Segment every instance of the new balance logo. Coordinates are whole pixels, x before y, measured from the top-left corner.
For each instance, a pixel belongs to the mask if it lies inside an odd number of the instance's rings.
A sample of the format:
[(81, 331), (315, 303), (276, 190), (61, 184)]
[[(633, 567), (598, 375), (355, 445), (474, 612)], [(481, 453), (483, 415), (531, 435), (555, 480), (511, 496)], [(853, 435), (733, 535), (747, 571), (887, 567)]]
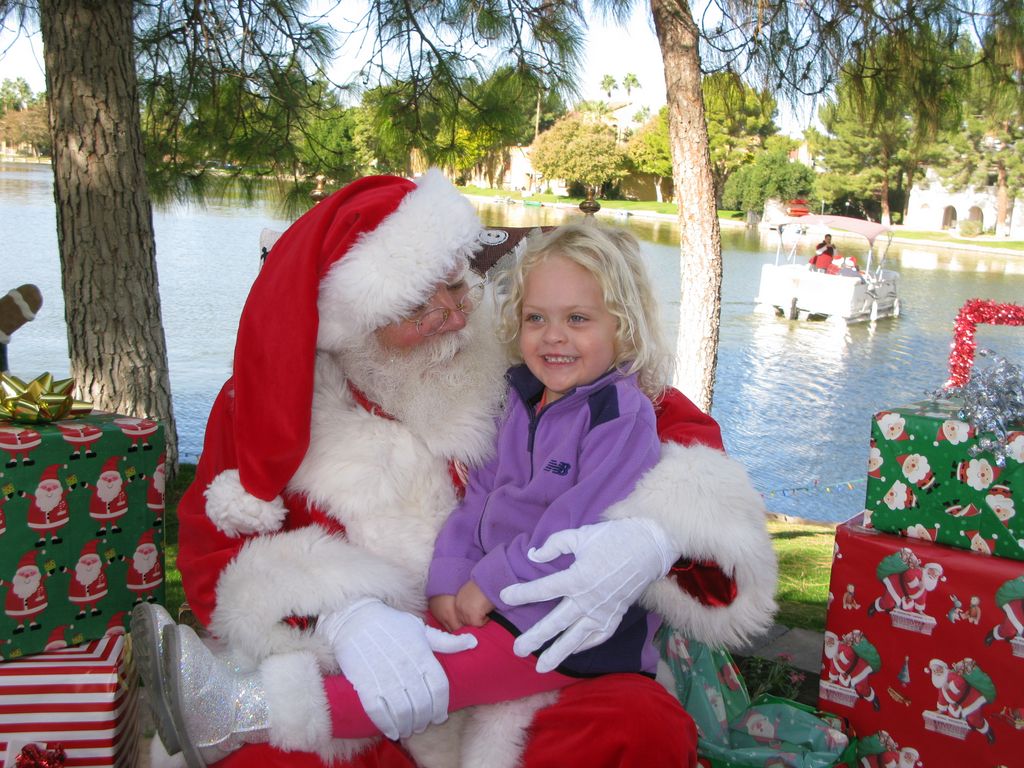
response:
[(544, 468), (544, 471), (551, 472), (559, 476), (566, 476), (571, 468), (571, 463), (557, 461), (553, 459), (551, 459)]

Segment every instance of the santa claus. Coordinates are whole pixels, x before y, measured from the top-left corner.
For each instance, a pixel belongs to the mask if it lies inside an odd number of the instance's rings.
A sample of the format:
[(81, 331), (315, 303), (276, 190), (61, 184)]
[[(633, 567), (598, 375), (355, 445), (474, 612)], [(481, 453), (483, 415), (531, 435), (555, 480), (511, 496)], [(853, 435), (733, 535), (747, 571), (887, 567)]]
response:
[(877, 611), (890, 612), (894, 610), (925, 613), (928, 593), (935, 590), (939, 583), (945, 580), (941, 564), (932, 562), (922, 566), (920, 559), (908, 548), (904, 548), (888, 556), (882, 560), (876, 570), (876, 574), (885, 590), (868, 609), (868, 615), (872, 617)]
[(165, 454), (161, 454), (153, 473), (148, 479), (147, 494), (147, 508), (154, 514), (155, 518), (153, 525), (157, 527), (161, 526), (165, 507), (166, 460)]
[(1002, 621), (988, 632), (985, 638), (985, 644), (989, 645), (996, 640), (1012, 640), (1019, 637), (1024, 637), (1024, 576), (1018, 576), (1003, 583), (997, 591), (995, 597), (997, 606), (1003, 611), (1004, 617)]
[(120, 457), (114, 456), (107, 459), (99, 476), (96, 481), (91, 501), (89, 515), (101, 525), (95, 534), (99, 537), (106, 535), (108, 524), (112, 533), (119, 533), (122, 529), (115, 523), (128, 511), (128, 501), (123, 478), (118, 469)]
[[(108, 585), (106, 573), (106, 564), (97, 552), (97, 540), (90, 540), (83, 547), (79, 558), (73, 570), (73, 574), (68, 586), (68, 600), (79, 609), (76, 619), (82, 619), (89, 615), (100, 615), (102, 611), (97, 604), (108, 594)], [(72, 571), (64, 566), (63, 571)]]
[(93, 458), (97, 455), (94, 449), (94, 444), (102, 438), (103, 432), (101, 428), (86, 422), (69, 420), (55, 423), (63, 438), (73, 449), (69, 456), (69, 460), (75, 461), (85, 456), (85, 458)]
[(140, 538), (134, 553), (130, 560), (126, 578), (127, 589), (136, 594), (135, 603), (140, 603), (144, 600), (151, 602), (155, 599), (153, 593), (163, 582), (163, 576), (158, 549), (154, 542), (154, 535), (151, 529), (144, 532)]
[(9, 468), (18, 466), (19, 462), (24, 466), (30, 466), (35, 464), (35, 460), (30, 457), (31, 452), (41, 444), (42, 440), (40, 433), (31, 429), (14, 425), (0, 425), (0, 449), (6, 452), (10, 457), (5, 466)]
[(984, 714), (983, 707), (995, 698), (995, 689), (990, 677), (969, 657), (951, 665), (940, 659), (932, 659), (925, 670), (931, 677), (932, 684), (939, 691), (935, 711), (946, 716), (966, 722), (972, 729), (984, 735), (990, 743), (994, 742), (995, 736)]
[(829, 681), (856, 692), (859, 697), (870, 703), (876, 711), (881, 707), (875, 691), (870, 682), (870, 676), (881, 669), (881, 659), (876, 649), (858, 629), (840, 638), (835, 632), (826, 631), (823, 650), (826, 659), (825, 670)]
[(0, 581), (0, 583), (9, 588), (5, 603), (5, 613), (18, 624), (12, 631), (12, 634), (18, 634), (24, 631), (27, 625), (29, 630), (37, 630), (42, 627), (35, 619), (49, 606), (43, 574), (37, 564), (35, 552), (26, 552), (20, 559), (14, 575), (9, 582)]
[(27, 515), (27, 526), (39, 535), (35, 547), (45, 546), (48, 536), (51, 544), (61, 544), (60, 530), (69, 523), (69, 508), (66, 498), (67, 493), (58, 477), (59, 465), (51, 465), (43, 471), (34, 494), (23, 494), (31, 499)]
[(152, 450), (153, 446), (148, 440), (159, 428), (158, 422), (149, 419), (132, 417), (122, 417), (114, 419), (114, 422), (125, 436), (129, 438), (131, 442), (126, 452), (132, 453), (141, 449), (145, 451)]
[[(226, 754), (224, 766), (409, 766), (409, 751), (420, 765), (504, 766), (577, 765), (604, 766), (695, 765), (695, 731), (691, 720), (657, 683), (640, 675), (611, 675), (582, 681), (546, 698), (446, 717), (447, 681), (432, 650), (460, 638), (428, 632), (422, 621), (425, 576), (437, 530), (459, 499), (460, 465), (478, 466), (491, 452), (507, 363), (495, 344), (489, 304), (469, 313), (455, 297), (482, 230), (473, 208), (440, 173), (431, 170), (416, 182), (390, 177), (363, 178), (322, 201), (286, 231), (269, 252), (240, 318), (232, 376), (213, 405), (195, 481), (181, 501), (179, 566), (189, 606), (231, 656), (233, 668), (210, 667), (220, 685), (235, 686), (241, 668), (251, 695), (242, 721), (233, 716), (203, 754), (186, 751), (196, 765)], [(717, 425), (677, 392), (669, 391), (660, 403), (659, 431), (667, 441), (661, 463), (645, 476), (632, 496), (607, 511), (606, 519), (565, 548), (576, 559), (561, 583), (527, 582), (529, 603), (564, 597), (546, 630), (559, 641), (546, 651), (557, 660), (605, 639), (637, 597), (691, 636), (721, 646), (761, 631), (771, 624), (776, 567), (760, 498), (741, 467), (724, 455)], [(132, 633), (163, 743), (172, 751), (191, 739), (166, 696), (161, 660), (171, 645), (171, 662), (189, 635), (153, 606), (141, 605), (133, 613)], [(404, 741), (333, 739), (331, 707), (321, 676), (340, 669), (347, 679), (376, 679), (381, 687), (358, 688), (371, 704), (383, 698), (403, 724)], [(652, 545), (635, 534), (641, 517), (678, 565), (660, 573)], [(442, 325), (425, 335), (415, 319), (429, 308), (443, 314)], [(390, 640), (397, 654), (371, 655)], [(321, 631), (326, 624), (343, 629), (330, 637)]]

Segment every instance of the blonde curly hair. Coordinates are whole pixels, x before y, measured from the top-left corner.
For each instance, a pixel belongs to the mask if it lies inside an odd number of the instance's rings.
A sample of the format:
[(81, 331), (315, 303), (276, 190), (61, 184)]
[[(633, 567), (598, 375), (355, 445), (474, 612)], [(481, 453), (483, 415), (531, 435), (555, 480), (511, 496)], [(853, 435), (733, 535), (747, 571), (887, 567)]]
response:
[(498, 336), (513, 361), (523, 362), (518, 346), (526, 275), (536, 266), (551, 256), (561, 256), (586, 269), (598, 281), (607, 310), (618, 320), (615, 365), (638, 375), (638, 386), (654, 401), (669, 384), (673, 361), (662, 332), (657, 301), (641, 255), (639, 241), (628, 231), (589, 221), (578, 221), (559, 226), (549, 231), (530, 236), (521, 258), (502, 276), (499, 292), (501, 296)]

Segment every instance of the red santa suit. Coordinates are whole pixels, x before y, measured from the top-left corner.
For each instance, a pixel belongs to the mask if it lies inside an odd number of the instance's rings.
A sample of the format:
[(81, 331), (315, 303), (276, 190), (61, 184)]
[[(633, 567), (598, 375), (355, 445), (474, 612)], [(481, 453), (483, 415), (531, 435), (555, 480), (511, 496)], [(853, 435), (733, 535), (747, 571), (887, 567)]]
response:
[(112, 532), (117, 532), (121, 530), (115, 522), (127, 512), (128, 501), (123, 478), (117, 468), (119, 457), (115, 456), (107, 460), (98, 479), (90, 501), (90, 516), (101, 524), (101, 528), (96, 534), (101, 536), (106, 533), (106, 525), (110, 524)]
[(133, 557), (128, 561), (129, 565), (126, 576), (126, 588), (136, 594), (136, 604), (144, 599), (152, 601), (154, 591), (163, 581), (163, 575), (158, 550), (155, 544), (152, 530), (146, 530), (140, 538)]
[(153, 512), (156, 518), (154, 525), (161, 525), (165, 507), (166, 456), (161, 454), (153, 474), (149, 479), (147, 487), (147, 508)]
[(40, 536), (40, 542), (45, 542), (46, 536), (50, 536), (52, 543), (60, 543), (61, 539), (57, 534), (69, 521), (69, 508), (66, 498), (66, 493), (57, 475), (58, 465), (51, 465), (44, 470), (31, 501), (27, 514), (27, 525)]
[(827, 661), (827, 673), (829, 680), (842, 686), (853, 690), (862, 698), (871, 703), (878, 710), (876, 694), (869, 680), (875, 669), (865, 656), (876, 654), (873, 646), (865, 640), (861, 639), (854, 644), (845, 637), (841, 639), (826, 631), (825, 653)]
[(76, 460), (81, 458), (83, 451), (86, 458), (97, 456), (92, 446), (103, 436), (102, 430), (95, 425), (77, 421), (55, 422), (55, 424), (63, 438), (74, 449), (69, 456), (69, 460)]
[(15, 467), (20, 462), (25, 465), (31, 465), (35, 463), (30, 457), (30, 452), (40, 445), (42, 440), (40, 433), (34, 430), (11, 425), (13, 426), (0, 426), (0, 450), (7, 452), (11, 459), (6, 463), (6, 467)]
[(97, 540), (91, 540), (84, 545), (68, 586), (68, 600), (80, 609), (77, 618), (83, 618), (88, 610), (93, 616), (102, 613), (96, 604), (106, 596), (108, 591), (108, 584), (103, 560), (97, 553)]
[[(277, 240), (252, 288), (239, 324), (232, 379), (224, 386), (211, 411), (196, 477), (178, 507), (181, 535), (178, 563), (188, 601), (196, 616), (245, 663), (261, 668), (270, 698), (280, 696), (292, 722), (271, 722), (271, 741), (293, 750), (282, 753), (267, 745), (244, 747), (218, 765), (321, 766), (339, 758), (344, 766), (408, 765), (406, 757), (387, 741), (332, 739), (321, 675), (334, 667), (333, 654), (318, 635), (297, 629), (292, 619), (334, 612), (364, 597), (377, 597), (393, 607), (418, 613), (425, 609), (424, 583), (436, 532), (459, 498), (450, 473), (453, 461), (476, 466), (491, 452), (507, 361), (494, 343), (491, 313), (483, 308), (467, 318), (475, 330), (449, 364), (465, 370), (458, 397), (433, 396), (405, 414), (383, 402), (392, 419), (353, 393), (355, 370), (344, 371), (345, 345), (366, 338), (373, 330), (409, 315), (474, 250), (481, 227), (471, 206), (437, 171), (430, 171), (415, 183), (388, 177), (361, 179), (317, 204)], [(646, 516), (659, 522), (685, 557), (716, 559), (719, 569), (681, 561), (675, 572), (649, 587), (643, 602), (691, 636), (716, 644), (737, 642), (766, 628), (772, 620), (776, 566), (760, 497), (742, 468), (723, 454), (718, 426), (677, 392), (662, 401), (659, 427), (666, 444), (662, 462), (645, 476), (634, 495), (607, 511), (608, 518)], [(514, 733), (469, 744), (471, 732), (487, 734), (487, 706), (451, 719), (404, 743), (422, 766), (436, 765), (441, 751), (468, 766), (539, 765), (574, 764), (601, 766), (693, 765), (694, 724), (659, 685), (639, 675), (615, 675), (576, 683), (560, 693), (557, 704), (540, 710), (528, 701), (508, 722)], [(274, 408), (266, 408), (266, 392), (273, 391)], [(531, 725), (524, 749), (520, 729)], [(282, 322), (281, 306), (293, 322)]]
[(36, 552), (26, 552), (21, 558), (12, 580), (6, 583), (8, 591), (5, 601), (5, 614), (18, 623), (13, 633), (23, 632), (26, 622), (31, 629), (38, 629), (40, 625), (35, 620), (48, 606), (48, 598), (42, 573), (36, 564)]

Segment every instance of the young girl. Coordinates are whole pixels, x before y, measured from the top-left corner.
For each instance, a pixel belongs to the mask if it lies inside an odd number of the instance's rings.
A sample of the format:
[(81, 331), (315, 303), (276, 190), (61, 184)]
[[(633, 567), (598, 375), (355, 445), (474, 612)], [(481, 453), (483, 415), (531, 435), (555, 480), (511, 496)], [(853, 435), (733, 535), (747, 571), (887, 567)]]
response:
[[(475, 637), (477, 646), (465, 652), (436, 655), (451, 685), (447, 711), (510, 700), (562, 688), (579, 678), (618, 672), (654, 674), (658, 652), (651, 641), (661, 618), (634, 604), (616, 630), (606, 642), (568, 657), (554, 672), (539, 672), (534, 657), (520, 658), (513, 652), (513, 640), (556, 607), (557, 601), (514, 606), (501, 602), (502, 588), (551, 574), (572, 564), (568, 556), (537, 563), (530, 556), (554, 532), (598, 522), (608, 507), (629, 495), (643, 473), (655, 465), (661, 452), (652, 402), (667, 384), (670, 361), (659, 330), (657, 303), (642, 263), (638, 241), (627, 232), (591, 223), (571, 223), (536, 237), (510, 273), (501, 311), (501, 334), (513, 358), (523, 361), (508, 371), (509, 399), (498, 431), (496, 457), (470, 476), (466, 497), (439, 532), (427, 580), (428, 624)], [(258, 698), (260, 682), (250, 676), (234, 684), (228, 665), (213, 660), (194, 635), (175, 630), (168, 668), (176, 728), (190, 766), (220, 758), (243, 743), (266, 740), (267, 730), (229, 733), (214, 744), (197, 736), (216, 704), (229, 710), (246, 696)], [(365, 712), (355, 688), (341, 675), (324, 679), (334, 738), (350, 739), (381, 735), (382, 731)], [(663, 552), (662, 575), (672, 567), (673, 553)], [(386, 729), (383, 735), (397, 739), (398, 732)], [(317, 627), (330, 637), (331, 626)]]

